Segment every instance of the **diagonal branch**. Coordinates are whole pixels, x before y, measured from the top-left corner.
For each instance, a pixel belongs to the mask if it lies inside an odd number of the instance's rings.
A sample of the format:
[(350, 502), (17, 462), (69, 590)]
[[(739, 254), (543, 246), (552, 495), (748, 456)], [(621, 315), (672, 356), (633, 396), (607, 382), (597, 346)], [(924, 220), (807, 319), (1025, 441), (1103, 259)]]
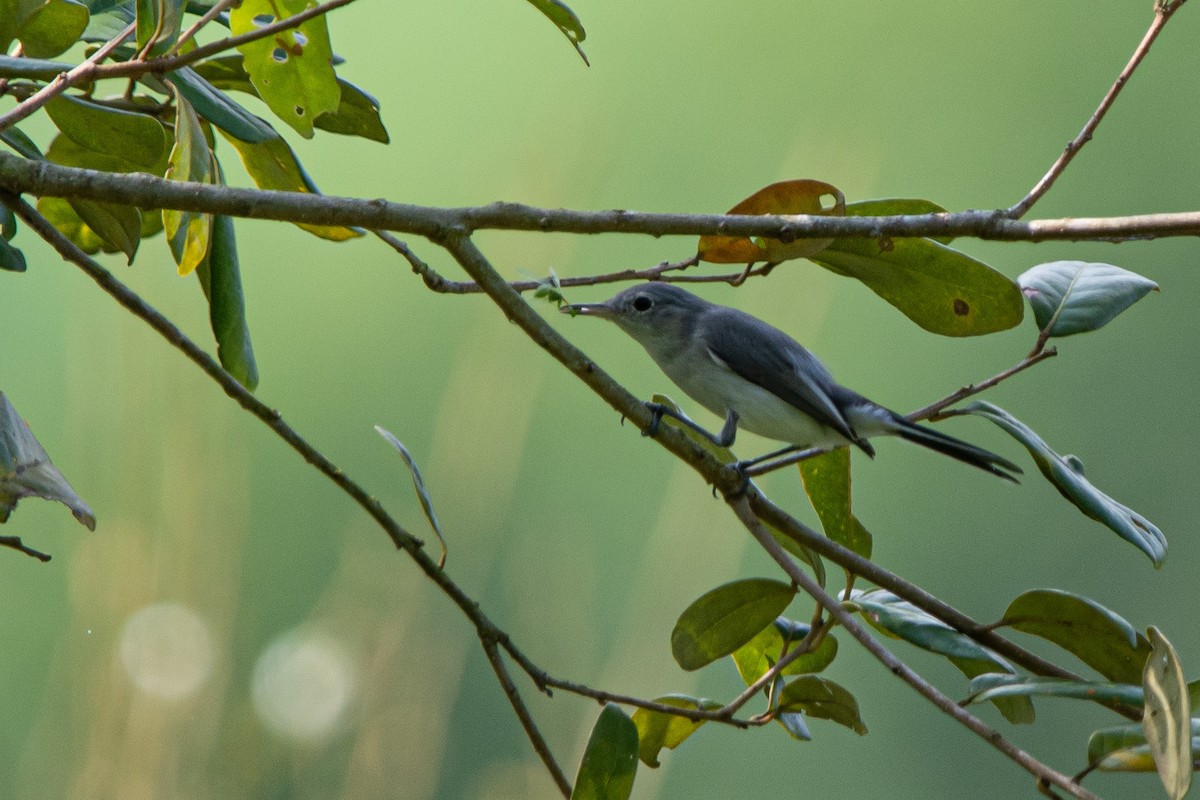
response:
[(826, 592), (792, 560), (761, 522), (745, 497), (727, 500), (735, 514), (763, 549), (768, 553), (793, 581), (809, 594), (877, 660), (936, 707), (970, 730), (1041, 781), (1058, 786), (1080, 800), (1100, 800), (1097, 796), (1082, 787), (1066, 775), (1045, 765), (1026, 752), (1006, 740), (996, 731), (968, 712), (919, 675), (884, 647), (833, 597)]
[(1022, 200), (1005, 211), (1005, 215), (1015, 219), (1023, 217), (1050, 188), (1078, 153), (1092, 138), (1097, 128), (1123, 88), (1148, 52), (1151, 46), (1171, 17), (1187, 0), (1158, 0), (1155, 5), (1155, 17), (1139, 45), (1079, 134), (1069, 142), (1063, 152), (1048, 171)]

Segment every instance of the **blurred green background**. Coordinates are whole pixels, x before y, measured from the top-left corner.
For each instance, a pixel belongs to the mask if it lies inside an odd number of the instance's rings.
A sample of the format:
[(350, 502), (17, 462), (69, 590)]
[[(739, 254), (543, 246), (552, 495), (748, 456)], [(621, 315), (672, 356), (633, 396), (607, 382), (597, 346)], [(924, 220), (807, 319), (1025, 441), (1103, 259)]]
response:
[[(148, 329), (23, 231), (30, 271), (0, 276), (1, 386), (100, 520), (90, 535), (60, 506), (27, 499), (4, 530), (54, 554), (51, 564), (0, 552), (1, 797), (521, 798), (555, 796), (463, 618), (357, 508)], [(842, 3), (578, 1), (591, 69), (527, 3), (357, 3), (330, 20), (342, 75), (379, 96), (391, 146), (323, 134), (293, 146), (325, 193), (438, 205), (477, 205), (501, 199), (552, 207), (718, 212), (770, 181), (808, 176), (837, 184), (850, 198), (921, 196), (955, 209), (1009, 206), (1040, 177), (1093, 110), (1151, 21), (1151, 2)], [(419, 459), (450, 543), (448, 570), (541, 666), (561, 677), (648, 698), (674, 690), (729, 699), (740, 687), (731, 663), (684, 675), (672, 662), (667, 641), (675, 617), (697, 595), (732, 578), (776, 573), (700, 479), (618, 417), (479, 296), (432, 295), (388, 248), (369, 238), (334, 246), (284, 224), (237, 222), (262, 397), (422, 537), (426, 528), (402, 462), (371, 428), (389, 427)], [(1195, 299), (1200, 293), (1194, 239), (1122, 245), (958, 243), (1012, 277), (1036, 263), (1064, 259), (1108, 261), (1151, 277), (1163, 287), (1099, 333), (1060, 341), (1060, 356), (987, 395), (1087, 465), (1090, 479), (1161, 526), (1171, 544), (1164, 570), (1067, 504), (1034, 472), (1017, 488), (909, 445), (884, 441), (874, 462), (855, 456), (855, 511), (875, 535), (875, 559), (980, 619), (997, 619), (1010, 599), (1030, 587), (1058, 587), (1096, 598), (1142, 628), (1156, 623), (1174, 643), (1191, 678), (1200, 677), (1200, 633), (1195, 626), (1197, 397)], [(860, 795), (904, 798), (1033, 796), (1031, 778), (909, 691), (845, 638), (830, 676), (857, 693), (870, 736), (814, 721), (815, 742), (799, 745), (774, 728), (748, 732), (710, 726), (636, 779), (637, 798)], [(754, 311), (812, 347), (845, 383), (898, 410), (912, 409), (1015, 363), (1035, 339), (1034, 323), (986, 339), (950, 340), (926, 335), (863, 287), (798, 261), (741, 288), (707, 287), (705, 297)], [(1033, 216), (1098, 215), (1196, 209), (1200, 182), (1199, 9), (1183, 8), (1089, 145)], [(478, 241), (505, 276), (582, 275), (688, 257), (694, 239), (485, 233)], [(1088, 731), (1120, 720), (1086, 704), (1042, 700), (1038, 725), (1014, 729), (987, 706), (980, 715), (1066, 773), (1083, 767)], [(202, 343), (211, 341), (196, 280), (179, 280), (162, 240), (149, 241), (132, 268), (110, 258), (108, 266)], [(541, 309), (555, 325), (639, 396), (672, 389), (640, 349), (614, 327)], [(556, 754), (572, 776), (598, 707), (563, 693), (547, 700), (519, 682)], [(1108, 797), (1157, 796), (1157, 777), (1091, 775), (1085, 784)], [(894, 642), (897, 653), (958, 698), (967, 682), (940, 661)], [(1030, 465), (1015, 443), (975, 419), (944, 428)], [(776, 501), (812, 520), (794, 471), (762, 481)], [(461, 275), (438, 249), (414, 240), (418, 253), (453, 278)], [(607, 298), (611, 286), (567, 293), (572, 302)], [(737, 451), (752, 456), (768, 444), (745, 434)]]

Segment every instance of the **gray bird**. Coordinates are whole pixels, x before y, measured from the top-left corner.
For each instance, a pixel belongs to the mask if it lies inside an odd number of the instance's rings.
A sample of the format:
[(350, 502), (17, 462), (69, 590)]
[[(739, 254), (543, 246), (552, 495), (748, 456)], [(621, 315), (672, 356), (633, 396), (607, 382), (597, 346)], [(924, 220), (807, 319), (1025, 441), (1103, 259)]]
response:
[[(680, 419), (722, 447), (732, 445), (739, 427), (790, 446), (755, 462), (793, 450), (854, 445), (873, 458), (875, 451), (867, 439), (881, 435), (895, 435), (1014, 482), (1021, 468), (1001, 456), (913, 422), (837, 383), (827, 368), (805, 348), (782, 331), (742, 311), (709, 302), (672, 284), (652, 281), (625, 289), (606, 302), (562, 306), (562, 312), (610, 319), (642, 346), (680, 390), (726, 421), (720, 433), (714, 436), (686, 418)], [(655, 413), (677, 416), (660, 406)]]

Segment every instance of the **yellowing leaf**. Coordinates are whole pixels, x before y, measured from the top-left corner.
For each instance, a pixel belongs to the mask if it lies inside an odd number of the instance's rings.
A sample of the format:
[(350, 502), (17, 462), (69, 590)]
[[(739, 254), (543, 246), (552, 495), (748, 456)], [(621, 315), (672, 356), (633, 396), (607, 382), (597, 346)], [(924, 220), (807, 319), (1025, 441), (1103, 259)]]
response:
[[(844, 216), (846, 208), (844, 194), (831, 184), (813, 180), (802, 179), (774, 183), (759, 190), (730, 209), (727, 213), (739, 215), (801, 215)], [(791, 242), (761, 238), (753, 241), (746, 237), (716, 236), (701, 236), (697, 252), (701, 260), (711, 263), (749, 263), (757, 261), (778, 262), (815, 255), (829, 245), (832, 239), (801, 239)]]

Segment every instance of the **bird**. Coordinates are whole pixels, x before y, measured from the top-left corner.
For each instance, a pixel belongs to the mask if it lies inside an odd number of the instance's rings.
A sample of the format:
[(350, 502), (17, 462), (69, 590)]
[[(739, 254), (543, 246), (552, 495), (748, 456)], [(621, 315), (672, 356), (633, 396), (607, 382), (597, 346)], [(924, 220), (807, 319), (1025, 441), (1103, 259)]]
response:
[(796, 450), (853, 446), (873, 458), (876, 452), (869, 439), (876, 436), (895, 435), (1015, 483), (1021, 470), (1016, 464), (992, 452), (914, 422), (836, 382), (826, 365), (788, 334), (741, 310), (712, 303), (671, 283), (657, 281), (630, 286), (604, 302), (562, 305), (561, 312), (610, 320), (642, 346), (661, 369), (686, 395), (726, 421), (721, 431), (715, 435), (673, 410), (651, 403), (655, 416), (652, 432), (662, 414), (677, 418), (721, 447), (732, 446), (739, 427), (789, 446), (749, 462), (738, 462), (743, 466)]

